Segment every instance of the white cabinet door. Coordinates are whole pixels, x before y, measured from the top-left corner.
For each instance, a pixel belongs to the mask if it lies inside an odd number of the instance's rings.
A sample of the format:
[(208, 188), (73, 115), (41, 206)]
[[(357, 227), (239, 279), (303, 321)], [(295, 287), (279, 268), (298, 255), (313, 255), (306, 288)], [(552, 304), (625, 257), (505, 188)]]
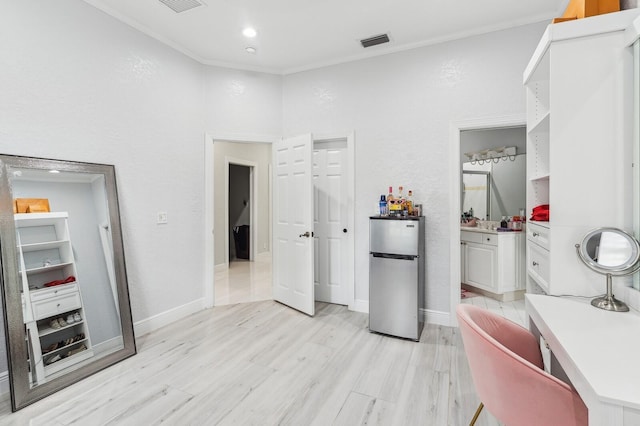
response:
[(486, 290), (495, 292), (497, 255), (497, 247), (484, 244), (480, 244), (467, 242), (464, 246), (465, 248), (465, 268), (464, 275), (466, 279), (466, 283)]

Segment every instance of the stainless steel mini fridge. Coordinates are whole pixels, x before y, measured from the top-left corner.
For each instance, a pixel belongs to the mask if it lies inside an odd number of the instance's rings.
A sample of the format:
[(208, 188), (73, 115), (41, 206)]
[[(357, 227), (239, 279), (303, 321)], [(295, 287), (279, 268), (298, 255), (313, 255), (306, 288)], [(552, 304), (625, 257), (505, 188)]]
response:
[(419, 340), (424, 324), (421, 314), (425, 301), (425, 217), (384, 217), (372, 216), (370, 220), (369, 303), (369, 327), (371, 331), (415, 340)]

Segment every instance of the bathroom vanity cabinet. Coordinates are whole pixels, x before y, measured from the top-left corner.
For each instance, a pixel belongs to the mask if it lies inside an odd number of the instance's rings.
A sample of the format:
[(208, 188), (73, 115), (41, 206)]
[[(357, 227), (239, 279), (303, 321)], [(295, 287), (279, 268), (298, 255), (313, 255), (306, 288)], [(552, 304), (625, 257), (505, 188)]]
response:
[(487, 230), (476, 229), (472, 230), (461, 230), (461, 235), (462, 283), (478, 289), (492, 297), (504, 301), (508, 301), (520, 298), (525, 287), (524, 255), (525, 251), (524, 237), (522, 232), (499, 232)]
[(605, 292), (604, 279), (586, 268), (577, 258), (575, 247), (591, 229), (606, 226), (630, 229), (632, 166), (632, 129), (633, 69), (631, 48), (626, 45), (624, 31), (640, 12), (636, 9), (548, 26), (524, 73), (527, 102), (527, 210), (530, 215), (534, 207), (546, 204), (550, 206), (549, 222), (527, 222), (527, 292), (563, 295), (593, 296)]

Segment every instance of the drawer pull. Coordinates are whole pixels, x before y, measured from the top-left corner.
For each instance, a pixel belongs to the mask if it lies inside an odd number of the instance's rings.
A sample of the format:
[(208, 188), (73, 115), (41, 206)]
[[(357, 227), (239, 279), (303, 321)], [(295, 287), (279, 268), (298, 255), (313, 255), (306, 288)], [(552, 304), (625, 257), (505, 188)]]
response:
[(538, 237), (540, 234), (536, 232), (533, 232), (532, 235), (534, 237)]
[(535, 261), (533, 261), (532, 264), (534, 267), (539, 265), (539, 263)]
[(59, 303), (58, 302), (57, 307), (60, 307), (62, 305)]

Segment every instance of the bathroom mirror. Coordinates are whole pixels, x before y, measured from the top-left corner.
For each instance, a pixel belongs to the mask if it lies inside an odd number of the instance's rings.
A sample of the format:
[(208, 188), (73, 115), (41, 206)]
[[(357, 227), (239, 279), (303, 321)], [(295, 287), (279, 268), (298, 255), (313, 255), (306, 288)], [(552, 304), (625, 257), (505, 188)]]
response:
[(520, 211), (526, 204), (526, 154), (517, 154), (513, 159), (501, 160), (497, 162), (487, 162), (483, 164), (471, 164), (471, 162), (463, 162), (462, 167), (461, 213), (473, 208), (475, 216), (483, 220), (500, 221), (503, 216), (509, 216), (518, 215)]
[(612, 276), (622, 276), (632, 274), (638, 270), (637, 264), (640, 257), (640, 244), (633, 236), (617, 228), (598, 228), (587, 233), (580, 244), (575, 245), (578, 256), (589, 268), (607, 277), (607, 292), (604, 296), (593, 299), (591, 305), (606, 310), (624, 312), (630, 310), (624, 303), (616, 299), (612, 292)]
[(106, 165), (0, 155), (0, 220), (1, 278), (12, 409), (17, 410), (136, 353), (125, 267), (114, 167)]

